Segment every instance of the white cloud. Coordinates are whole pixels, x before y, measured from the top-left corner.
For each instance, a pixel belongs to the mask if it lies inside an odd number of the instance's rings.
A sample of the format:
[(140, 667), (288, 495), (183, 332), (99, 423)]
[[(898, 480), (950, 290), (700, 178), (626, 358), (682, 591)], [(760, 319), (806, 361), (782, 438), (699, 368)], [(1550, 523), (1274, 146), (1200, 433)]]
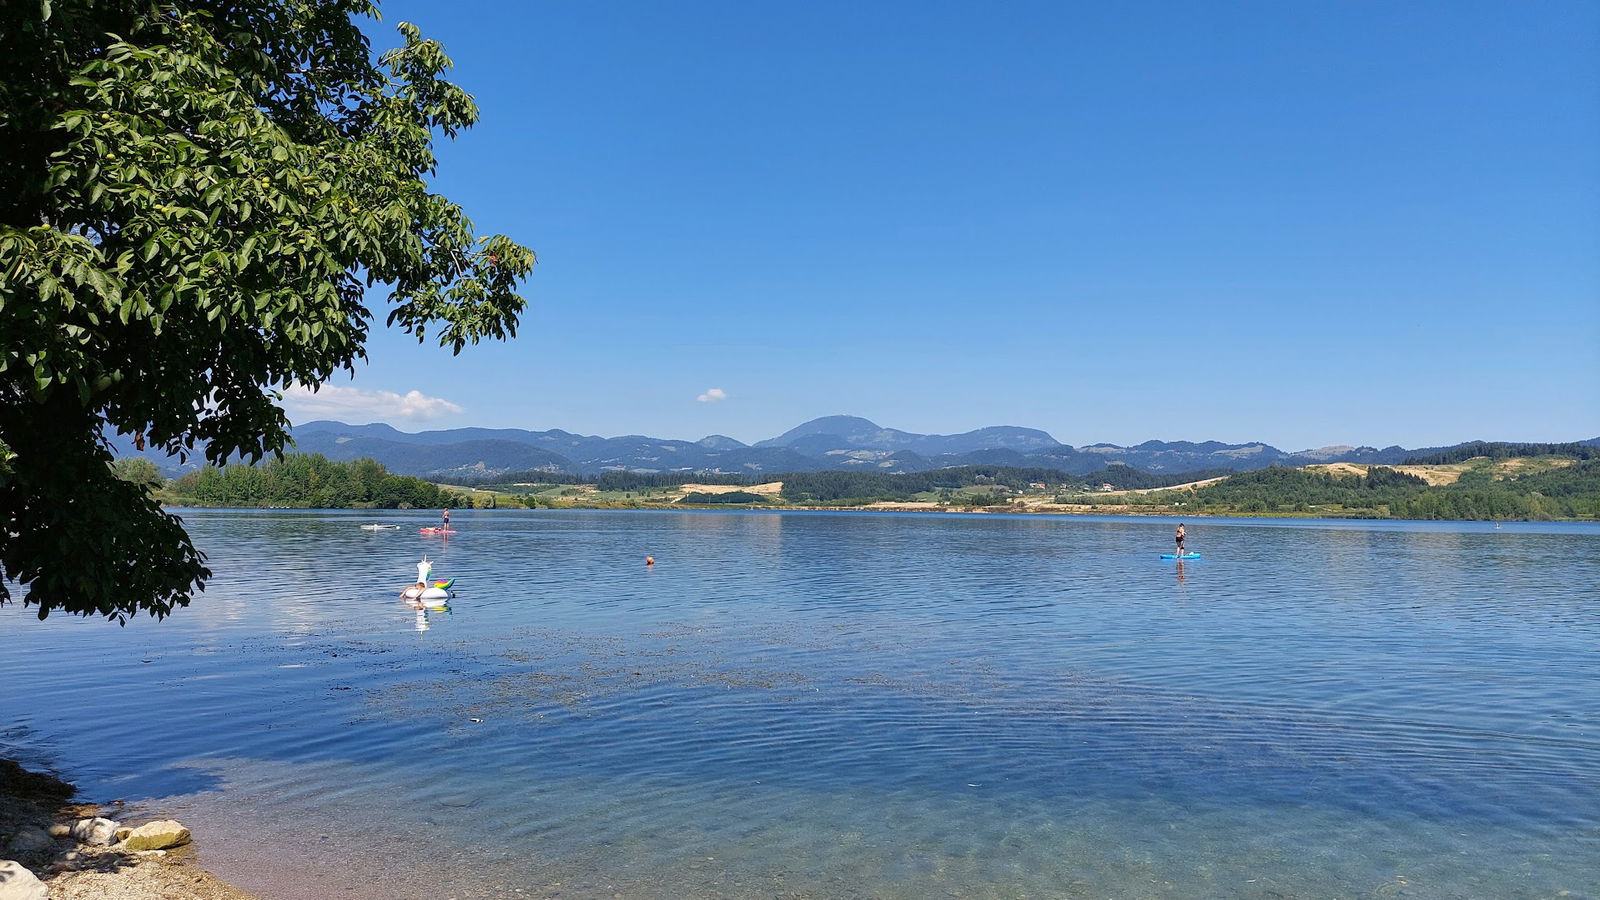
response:
[(284, 405), (292, 421), (306, 421), (322, 418), (330, 418), (357, 424), (374, 421), (401, 419), (409, 421), (424, 421), (462, 412), (462, 407), (445, 399), (427, 396), (415, 389), (403, 395), (390, 391), (370, 390), (326, 384), (315, 390), (301, 384), (293, 384), (283, 389)]
[(697, 397), (697, 401), (703, 403), (708, 403), (715, 402), (727, 399), (728, 395), (722, 388), (712, 388)]

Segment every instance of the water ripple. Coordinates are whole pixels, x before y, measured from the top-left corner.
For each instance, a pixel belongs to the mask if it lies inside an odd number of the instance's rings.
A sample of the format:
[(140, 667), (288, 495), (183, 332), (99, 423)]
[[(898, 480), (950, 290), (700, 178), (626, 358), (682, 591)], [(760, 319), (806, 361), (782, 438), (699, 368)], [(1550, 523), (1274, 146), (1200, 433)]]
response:
[[(455, 538), (423, 538), (411, 514), (185, 513), (218, 576), (204, 596), (166, 623), (35, 622), (14, 608), (0, 610), (0, 676), (9, 686), (0, 749), (57, 764), (97, 798), (156, 803), (207, 824), (241, 879), (259, 878), (260, 837), (306, 861), (349, 896), (402, 896), (419, 873), (458, 896), (504, 896), (512, 884), (554, 896), (831, 896), (1550, 896), (1600, 883), (1600, 562), (1587, 552), (1600, 532), (1593, 526), (1191, 521), (1198, 563), (1162, 563), (1170, 521), (1041, 517), (538, 512), (460, 514)], [(383, 822), (427, 861), (362, 870), (366, 837), (277, 824), (306, 819)], [(417, 613), (395, 600), (424, 552), (460, 590), (449, 611)], [(379, 515), (403, 528), (373, 533), (355, 527)]]

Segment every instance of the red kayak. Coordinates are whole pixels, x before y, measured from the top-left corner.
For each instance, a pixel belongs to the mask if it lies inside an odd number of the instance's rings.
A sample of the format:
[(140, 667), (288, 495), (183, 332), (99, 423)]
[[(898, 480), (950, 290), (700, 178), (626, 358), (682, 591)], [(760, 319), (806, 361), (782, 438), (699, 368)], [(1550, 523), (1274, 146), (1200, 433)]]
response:
[(437, 527), (423, 527), (419, 531), (424, 534), (454, 534), (458, 532), (454, 529), (448, 529)]

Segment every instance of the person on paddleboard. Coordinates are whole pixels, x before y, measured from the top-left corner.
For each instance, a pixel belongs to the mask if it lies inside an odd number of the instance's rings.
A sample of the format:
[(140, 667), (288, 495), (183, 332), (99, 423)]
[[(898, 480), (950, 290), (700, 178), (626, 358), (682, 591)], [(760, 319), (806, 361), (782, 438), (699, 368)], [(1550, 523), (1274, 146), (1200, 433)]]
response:
[(443, 522), (441, 530), (447, 532), (449, 531), (450, 525), (450, 510), (446, 507), (443, 511), (442, 518)]
[(1181, 559), (1185, 553), (1185, 540), (1186, 534), (1184, 525), (1180, 522), (1175, 530), (1176, 556)]

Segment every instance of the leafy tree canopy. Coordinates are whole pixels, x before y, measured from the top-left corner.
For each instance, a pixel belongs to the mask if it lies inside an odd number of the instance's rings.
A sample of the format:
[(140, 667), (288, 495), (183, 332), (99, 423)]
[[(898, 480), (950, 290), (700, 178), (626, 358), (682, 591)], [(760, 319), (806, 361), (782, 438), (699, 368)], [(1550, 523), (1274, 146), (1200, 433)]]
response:
[[(524, 302), (517, 288), (535, 263), (534, 253), (503, 236), (478, 237), (461, 209), (430, 189), (436, 136), (453, 137), (477, 119), (473, 98), (443, 77), (451, 64), (439, 45), (402, 22), (400, 46), (374, 58), (360, 26), (378, 16), (372, 0), (4, 0), (0, 13), (0, 569), (26, 589), (23, 605), (117, 619), (145, 611), (161, 617), (187, 602), (210, 574), (176, 518), (162, 512), (143, 485), (114, 478), (104, 436), (110, 428), (170, 454), (199, 453), (212, 462), (280, 453), (288, 437), (277, 390), (293, 382), (316, 387), (364, 356), (374, 294), (386, 295), (387, 324), (458, 351), (470, 343), (513, 335)], [(11, 598), (0, 579), (0, 603)]]
[(332, 509), (355, 508), (415, 508), (463, 507), (472, 505), (472, 496), (446, 490), (418, 478), (392, 475), (382, 464), (368, 457), (350, 462), (331, 461), (320, 454), (286, 454), (259, 467), (237, 462), (221, 468), (208, 466), (177, 479), (168, 490), (185, 505), (240, 507), (269, 506)]
[(154, 462), (147, 458), (135, 456), (117, 459), (112, 467), (113, 473), (121, 480), (157, 487), (165, 483), (165, 479)]
[(1462, 462), (1473, 458), (1504, 459), (1518, 457), (1555, 455), (1571, 457), (1581, 460), (1600, 459), (1600, 447), (1580, 442), (1562, 443), (1518, 443), (1477, 441), (1459, 445), (1430, 454), (1410, 457), (1405, 460), (1405, 465), (1436, 465)]
[(685, 495), (678, 502), (685, 505), (706, 504), (725, 504), (729, 505), (758, 503), (765, 504), (773, 502), (771, 497), (746, 491), (730, 491), (719, 493), (692, 492)]

